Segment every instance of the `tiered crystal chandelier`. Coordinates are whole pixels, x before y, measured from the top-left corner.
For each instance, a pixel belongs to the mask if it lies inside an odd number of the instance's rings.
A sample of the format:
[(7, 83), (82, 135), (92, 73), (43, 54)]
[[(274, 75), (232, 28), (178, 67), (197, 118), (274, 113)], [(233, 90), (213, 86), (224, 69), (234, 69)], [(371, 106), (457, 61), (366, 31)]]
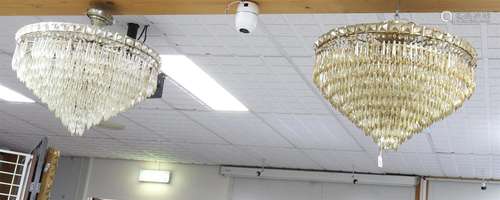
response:
[(88, 15), (91, 19), (92, 25), (47, 22), (28, 25), (20, 29), (16, 35), (17, 46), (13, 58), (12, 67), (17, 72), (17, 76), (57, 116), (73, 135), (82, 135), (85, 130), (135, 105), (154, 93), (157, 85), (157, 78), (160, 68), (160, 58), (156, 52), (139, 41), (121, 34), (108, 31), (103, 26), (112, 24), (113, 20), (111, 16), (100, 10), (90, 8)]
[(476, 65), (476, 53), (474, 48), (464, 40), (445, 32), (399, 19), (395, 19), (377, 23), (350, 25), (332, 30), (320, 37), (315, 44), (316, 56), (313, 75), (313, 80), (323, 96), (339, 111), (371, 137), (381, 150), (397, 150), (401, 144), (433, 123), (449, 115), (462, 105), (472, 94), (475, 88), (474, 77), (474, 72)]

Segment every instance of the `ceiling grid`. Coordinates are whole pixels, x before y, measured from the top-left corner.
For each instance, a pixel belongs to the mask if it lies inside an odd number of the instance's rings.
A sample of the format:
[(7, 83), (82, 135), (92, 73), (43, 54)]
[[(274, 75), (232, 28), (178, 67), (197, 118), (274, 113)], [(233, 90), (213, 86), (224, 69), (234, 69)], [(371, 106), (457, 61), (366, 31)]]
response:
[[(293, 68), (299, 75), (304, 82), (306, 82), (307, 86), (313, 91), (317, 98), (320, 98), (325, 106), (325, 108), (329, 110), (330, 112), (345, 131), (349, 132), (349, 130), (342, 125), (335, 115), (335, 111), (334, 111), (330, 108), (330, 104), (323, 98), (312, 84), (312, 82), (308, 81), (309, 79), (304, 77), (304, 76), (300, 71), (295, 63), (290, 57), (286, 51), (281, 51), (281, 53), (287, 60), (291, 64)], [(262, 29), (263, 29), (263, 31), (269, 34), (270, 39), (280, 50), (283, 49), (274, 37), (274, 35), (268, 31), (264, 25)], [(299, 35), (296, 29), (293, 24), (287, 19), (286, 15), (282, 15), (285, 24), (289, 24), (292, 28), (291, 29), (294, 33), (295, 35)], [(366, 151), (362, 145), (357, 141), (355, 137), (351, 136), (352, 138), (356, 143), (356, 145), (360, 147), (365, 153)], [(320, 24), (322, 23), (317, 23), (317, 21), (308, 21), (308, 23)], [(311, 16), (310, 20), (315, 20), (315, 18)], [(311, 48), (310, 46), (311, 51), (313, 51), (312, 44), (311, 42)], [(304, 42), (302, 38), (303, 37), (299, 37), (302, 42)], [(373, 162), (375, 162), (375, 158), (372, 158)], [(314, 36), (319, 37), (319, 34)], [(312, 64), (310, 70), (312, 71)], [(371, 158), (371, 155), (367, 157)], [(261, 24), (263, 24), (262, 21)]]
[[(481, 49), (481, 55), (486, 55), (489, 53), (487, 52), (488, 46), (487, 40), (488, 34), (488, 24), (484, 22), (482, 22), (481, 24), (480, 22), (481, 32), (481, 42), (482, 40)], [(479, 175), (476, 171), (475, 174), (476, 176), (480, 176), (484, 178), (493, 176), (492, 175), (491, 168), (491, 156), (487, 156), (489, 157), (489, 161), (487, 165), (488, 167), (482, 168)], [(489, 110), (491, 109), (490, 104), (490, 87), (489, 87), (485, 89), (486, 105), (487, 110), (486, 115), (487, 119), (491, 119)], [(491, 121), (487, 120), (487, 125), (486, 132), (487, 138), (491, 138)], [(483, 56), (481, 59), (483, 63), (487, 66), (490, 66), (489, 63), (488, 56)], [(487, 148), (487, 152), (491, 153), (491, 147), (490, 140), (486, 140), (488, 149)], [(489, 79), (489, 67), (488, 68), (484, 70), (486, 71), (485, 76), (486, 79)], [(487, 170), (487, 172), (484, 171)]]
[[(204, 125), (196, 120), (192, 118), (184, 112), (188, 112), (186, 111), (182, 111), (175, 109), (173, 109), (177, 112), (181, 114), (187, 118), (191, 120), (202, 127), (218, 137), (225, 141), (228, 145), (232, 147), (235, 145), (231, 143), (231, 142), (208, 127)], [(173, 44), (173, 42), (169, 41), (167, 37), (166, 39), (167, 41), (171, 46), (172, 44), (172, 48), (175, 49), (176, 53), (183, 54), (183, 53), (182, 49), (177, 46), (177, 44)], [(204, 27), (200, 30), (205, 32), (206, 31), (208, 32), (204, 25), (200, 25), (200, 27)], [(166, 104), (172, 107), (174, 107), (171, 105), (165, 101)], [(168, 37), (167, 33), (163, 33), (164, 35)], [(251, 113), (257, 117), (260, 117), (253, 113)], [(243, 149), (244, 152), (247, 152), (245, 151), (247, 150)], [(197, 98), (193, 96), (191, 96), (194, 98)], [(205, 55), (207, 55), (206, 52)], [(273, 128), (271, 127), (270, 127), (271, 129)], [(285, 138), (284, 138), (285, 140), (287, 139)]]
[[(325, 106), (340, 124), (341, 124), (342, 128), (348, 132), (350, 132), (340, 121), (337, 116), (339, 115), (338, 113), (330, 108), (330, 104), (324, 99), (316, 88), (312, 84), (312, 82), (306, 81), (310, 79), (308, 79), (304, 77), (305, 76), (301, 74), (301, 78), (306, 82), (308, 83), (309, 88), (314, 91), (314, 92), (318, 98), (322, 99)], [(371, 160), (372, 159), (374, 163), (376, 161), (375, 157), (369, 155), (367, 151), (354, 136), (350, 135), (353, 133), (349, 134), (356, 143), (368, 156)], [(321, 23), (317, 22), (315, 17), (310, 18), (314, 20), (315, 20), (314, 23), (319, 25), (323, 30), (325, 26)], [(300, 70), (298, 70), (296, 65), (295, 65), (293, 61), (289, 61), (297, 72), (300, 74)], [(284, 18), (286, 23), (293, 24), (287, 19), (286, 15), (282, 17)], [(296, 28), (292, 25), (291, 26), (295, 33), (297, 32)], [(286, 52), (283, 52), (283, 55), (287, 56)], [(319, 35), (314, 35), (317, 37), (321, 36), (318, 34)], [(350, 21), (346, 24), (350, 24), (351, 22)], [(310, 70), (312, 71), (312, 65)], [(270, 34), (271, 36), (272, 38), (272, 34)], [(276, 45), (279, 46), (279, 44)]]
[[(490, 23), (474, 24), (447, 24), (440, 22), (439, 13), (403, 13), (400, 17), (411, 19), (417, 23), (440, 27), (466, 38), (478, 49), (480, 57), (477, 74), (477, 89), (471, 99), (456, 113), (425, 130), (423, 134), (416, 136), (403, 145), (398, 152), (384, 154), (385, 168), (379, 169), (376, 164), (377, 149), (369, 137), (336, 111), (320, 96), (312, 82), (313, 49), (312, 45), (316, 37), (332, 28), (352, 23), (373, 22), (391, 18), (393, 13), (377, 14), (301, 14), (261, 15), (256, 32), (249, 36), (237, 34), (233, 24), (235, 15), (116, 16), (119, 24), (111, 29), (124, 31), (124, 22), (151, 23), (147, 43), (163, 54), (185, 54), (248, 108), (251, 112), (217, 112), (212, 110), (171, 80), (165, 80), (164, 98), (155, 100), (147, 100), (131, 110), (113, 118), (111, 122), (125, 125), (125, 130), (93, 128), (85, 133), (83, 137), (70, 137), (52, 113), (39, 105), (12, 104), (0, 101), (0, 146), (15, 147), (25, 150), (31, 149), (31, 145), (44, 135), (66, 155), (145, 160), (162, 160), (172, 162), (208, 164), (228, 164), (261, 166), (264, 159), (266, 165), (277, 167), (322, 169), (351, 171), (353, 166), (360, 171), (383, 173), (404, 173), (424, 175), (477, 177), (482, 176), (500, 177), (500, 128), (499, 121), (500, 96), (498, 80), (500, 76), (500, 45), (500, 15), (492, 12)], [(47, 16), (43, 17), (0, 17), (7, 28), (0, 34), (0, 50), (7, 55), (0, 55), (0, 83), (33, 98), (32, 94), (15, 77), (10, 65), (10, 57), (14, 47), (13, 33), (23, 25), (40, 21), (61, 21), (87, 23), (85, 16), (58, 17)]]
[[(197, 121), (193, 119), (188, 115), (181, 111), (177, 111), (177, 110), (175, 111), (181, 114), (187, 118), (191, 120), (199, 125), (210, 132), (223, 140), (228, 144), (232, 145), (232, 143), (230, 141), (219, 135), (214, 131), (207, 127)], [(180, 54), (184, 54), (180, 48), (175, 44), (174, 43), (172, 48), (176, 50), (176, 52)], [(169, 38), (168, 37), (167, 33), (163, 33), (167, 38), (164, 39), (167, 41), (171, 46), (172, 44), (172, 42), (167, 39)], [(205, 32), (207, 31), (203, 25), (199, 25), (204, 28), (200, 31)], [(168, 102), (164, 102), (167, 103), (168, 105)], [(193, 98), (195, 98), (194, 95)]]

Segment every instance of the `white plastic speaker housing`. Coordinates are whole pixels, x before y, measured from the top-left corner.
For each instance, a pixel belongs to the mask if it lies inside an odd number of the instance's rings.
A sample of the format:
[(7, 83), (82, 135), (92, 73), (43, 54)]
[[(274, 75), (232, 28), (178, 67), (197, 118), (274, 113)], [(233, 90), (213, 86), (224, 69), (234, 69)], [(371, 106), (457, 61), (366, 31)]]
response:
[(235, 20), (235, 25), (238, 32), (245, 34), (249, 34), (255, 31), (257, 24), (258, 20), (259, 8), (257, 4), (253, 2), (249, 1), (241, 1), (238, 5)]

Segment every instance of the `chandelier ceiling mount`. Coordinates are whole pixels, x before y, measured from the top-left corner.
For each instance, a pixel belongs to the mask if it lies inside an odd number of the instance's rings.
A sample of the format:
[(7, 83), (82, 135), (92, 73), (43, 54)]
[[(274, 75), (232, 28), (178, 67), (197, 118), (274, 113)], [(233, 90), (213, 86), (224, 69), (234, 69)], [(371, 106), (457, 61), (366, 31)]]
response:
[(90, 8), (87, 12), (87, 16), (88, 16), (90, 20), (92, 25), (98, 26), (103, 27), (101, 26), (106, 26), (113, 25), (114, 23), (114, 19), (112, 15), (107, 11), (103, 9), (94, 8)]

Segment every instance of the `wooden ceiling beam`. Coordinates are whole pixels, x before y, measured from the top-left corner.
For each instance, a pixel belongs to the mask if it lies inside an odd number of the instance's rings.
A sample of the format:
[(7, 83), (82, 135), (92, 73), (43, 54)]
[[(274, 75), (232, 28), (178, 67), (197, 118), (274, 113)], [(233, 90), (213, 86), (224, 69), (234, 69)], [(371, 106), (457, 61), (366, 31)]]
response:
[[(178, 14), (224, 14), (225, 7), (230, 0), (2, 0), (0, 7), (0, 16), (10, 16), (33, 15), (39, 16), (46, 15), (83, 15), (90, 6), (97, 5), (114, 8), (113, 14), (118, 15), (155, 15)], [(398, 0), (254, 0), (260, 5), (261, 13), (273, 14), (294, 13), (383, 13), (394, 12)], [(400, 8), (401, 12), (440, 12), (446, 10), (454, 12), (486, 12), (484, 11), (496, 12), (500, 11), (500, 1), (496, 0), (400, 0)]]

